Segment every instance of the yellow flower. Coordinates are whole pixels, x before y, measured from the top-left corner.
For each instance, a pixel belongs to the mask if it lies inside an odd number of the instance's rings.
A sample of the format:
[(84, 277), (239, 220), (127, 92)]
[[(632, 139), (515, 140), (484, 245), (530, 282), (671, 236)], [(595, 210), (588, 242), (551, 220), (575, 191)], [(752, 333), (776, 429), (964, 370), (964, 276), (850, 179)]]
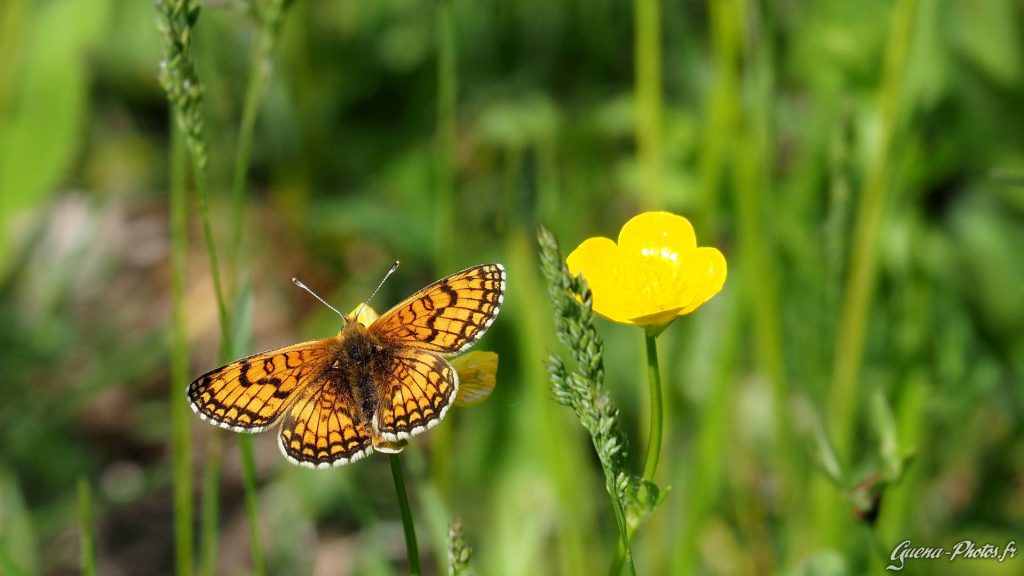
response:
[(606, 237), (589, 237), (568, 256), (567, 265), (571, 274), (583, 274), (593, 295), (593, 310), (615, 322), (642, 326), (655, 331), (662, 329), (677, 317), (692, 312), (720, 291), (727, 276), (726, 261), (721, 252), (714, 247), (698, 247), (693, 227), (686, 218), (667, 212), (647, 212), (635, 216), (622, 227), (617, 243)]

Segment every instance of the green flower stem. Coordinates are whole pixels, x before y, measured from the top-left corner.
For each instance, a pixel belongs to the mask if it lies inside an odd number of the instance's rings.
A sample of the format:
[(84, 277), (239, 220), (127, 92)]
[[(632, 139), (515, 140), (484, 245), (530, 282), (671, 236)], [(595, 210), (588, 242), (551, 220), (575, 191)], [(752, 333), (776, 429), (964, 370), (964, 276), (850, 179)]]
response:
[(95, 542), (92, 523), (92, 508), (90, 488), (88, 482), (83, 478), (78, 479), (78, 502), (80, 529), (80, 537), (81, 575), (86, 576), (94, 576), (96, 572)]
[(410, 576), (420, 576), (421, 572), (416, 535), (412, 515), (399, 458), (397, 454), (390, 454), (389, 458), (392, 474), (402, 518)]
[(643, 480), (653, 481), (659, 462), (662, 442), (663, 422), (663, 408), (660, 371), (657, 352), (656, 336), (648, 331), (645, 335), (647, 366), (651, 407), (650, 422), (650, 436), (643, 474)]
[[(648, 330), (645, 335), (647, 367), (651, 407), (650, 424), (650, 434), (643, 472), (643, 479), (652, 482), (656, 473), (660, 457), (663, 427), (663, 404), (661, 388), (661, 381), (656, 342), (657, 334)], [(624, 537), (618, 546), (609, 571), (609, 576), (618, 575), (621, 571), (623, 563), (628, 559), (632, 568), (631, 552), (629, 544), (633, 534), (624, 526), (623, 531)], [(620, 515), (619, 507), (615, 507), (616, 517)]]

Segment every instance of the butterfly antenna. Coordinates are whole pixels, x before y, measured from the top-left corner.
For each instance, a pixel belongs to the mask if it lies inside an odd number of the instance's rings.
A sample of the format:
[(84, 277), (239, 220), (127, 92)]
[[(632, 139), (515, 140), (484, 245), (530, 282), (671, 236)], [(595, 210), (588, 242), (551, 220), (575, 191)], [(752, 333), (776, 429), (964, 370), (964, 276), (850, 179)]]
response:
[(322, 303), (344, 319), (345, 317), (343, 314), (327, 302), (301, 281), (293, 277), (292, 280), (294, 284), (301, 288), (305, 290)]
[(358, 318), (360, 314), (380, 289), (391, 274), (395, 272), (399, 266), (399, 262), (397, 259), (384, 276), (384, 277), (370, 296), (360, 306), (354, 315), (355, 318)]

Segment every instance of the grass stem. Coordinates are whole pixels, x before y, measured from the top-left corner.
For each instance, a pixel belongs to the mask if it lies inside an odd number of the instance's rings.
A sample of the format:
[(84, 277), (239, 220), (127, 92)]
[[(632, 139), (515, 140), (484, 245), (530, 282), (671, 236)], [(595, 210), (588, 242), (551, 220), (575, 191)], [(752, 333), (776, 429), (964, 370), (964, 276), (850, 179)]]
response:
[[(881, 233), (884, 206), (891, 179), (890, 166), (899, 119), (900, 103), (903, 98), (902, 88), (908, 65), (916, 7), (914, 0), (903, 0), (893, 8), (882, 83), (879, 90), (880, 134), (867, 168), (867, 173), (859, 198), (846, 280), (835, 342), (835, 353), (828, 410), (831, 435), (841, 464), (850, 465), (853, 461), (861, 398), (860, 372), (877, 271), (877, 241)], [(833, 545), (844, 540), (846, 531), (842, 527), (849, 517), (845, 504), (825, 482), (819, 482), (815, 505), (817, 512), (817, 533), (824, 543)]]
[(77, 487), (78, 497), (78, 509), (80, 529), (80, 540), (81, 574), (85, 576), (96, 576), (96, 557), (95, 540), (93, 528), (91, 493), (88, 481), (84, 478), (79, 478)]
[(403, 525), (410, 576), (421, 576), (421, 570), (415, 528), (399, 458), (398, 454), (389, 454), (389, 460), (398, 501)]
[(737, 117), (741, 118), (735, 174), (735, 187), (740, 246), (742, 253), (741, 264), (756, 281), (746, 283), (746, 305), (753, 317), (753, 336), (758, 366), (770, 383), (776, 437), (775, 457), (780, 474), (779, 506), (788, 506), (799, 481), (799, 469), (791, 425), (790, 394), (782, 335), (783, 325), (778, 311), (783, 308), (779, 291), (780, 281), (774, 261), (775, 244), (765, 213), (766, 199), (772, 198), (773, 183), (770, 171), (771, 159), (774, 81), (772, 36), (768, 8), (754, 1), (740, 2), (739, 15), (747, 15), (739, 31), (748, 41), (745, 45), (745, 60), (750, 63), (746, 80), (749, 84), (752, 96), (747, 107), (738, 99), (734, 101)]
[(250, 65), (250, 74), (245, 96), (237, 140), (237, 148), (235, 157), (231, 201), (231, 242), (228, 256), (233, 278), (232, 286), (235, 292), (238, 288), (238, 260), (243, 237), (246, 207), (245, 197), (247, 177), (250, 164), (254, 132), (266, 76), (260, 69), (262, 58), (257, 48), (252, 55)]
[[(434, 249), (437, 276), (447, 275), (455, 269), (454, 247), (455, 203), (455, 172), (457, 72), (455, 22), (453, 0), (441, 0), (436, 4), (437, 68), (437, 128), (435, 144), (435, 196)], [(445, 500), (450, 500), (452, 493), (452, 475), (451, 452), (453, 425), (436, 428), (430, 450), (431, 478)]]
[(207, 249), (208, 263), (213, 283), (221, 337), (220, 356), (223, 357), (232, 349), (230, 325), (221, 276), (218, 255), (210, 217), (208, 175), (204, 165), (193, 155), (193, 164), (197, 201), (205, 244)]
[[(233, 296), (240, 292), (242, 275), (239, 260), (245, 230), (246, 194), (247, 177), (250, 168), (254, 134), (261, 102), (269, 81), (271, 68), (266, 63), (272, 54), (288, 2), (284, 0), (273, 0), (265, 10), (256, 15), (260, 25), (250, 56), (249, 75), (238, 134), (232, 181), (230, 239), (228, 262), (232, 277), (231, 288)], [(245, 507), (249, 528), (253, 567), (256, 574), (261, 576), (265, 571), (260, 536), (256, 490), (254, 457), (250, 437), (239, 437), (239, 444), (242, 460), (243, 482)], [(210, 482), (218, 476), (219, 461), (210, 458), (207, 463)], [(223, 351), (233, 352), (233, 337), (229, 328)], [(208, 484), (208, 488), (215, 490), (215, 486)]]
[(859, 407), (857, 387), (875, 276), (877, 269), (877, 240), (880, 235), (883, 208), (890, 178), (889, 170), (903, 84), (906, 74), (914, 17), (914, 0), (904, 0), (895, 7), (886, 57), (885, 73), (879, 96), (881, 123), (879, 142), (875, 149), (860, 196), (849, 263), (850, 270), (845, 289), (836, 343), (836, 355), (833, 372), (830, 419), (834, 424), (834, 440), (839, 457), (845, 464), (849, 463)]
[(255, 479), (255, 465), (251, 436), (241, 434), (238, 438), (238, 443), (242, 459), (242, 465), (245, 507), (249, 530), (251, 552), (254, 575), (263, 576), (266, 572), (263, 557), (259, 526)]
[(170, 174), (170, 220), (172, 284), (171, 323), (171, 376), (170, 407), (171, 415), (176, 571), (179, 576), (190, 576), (193, 571), (192, 486), (189, 411), (183, 395), (178, 394), (178, 385), (188, 381), (189, 377), (188, 348), (185, 321), (185, 280), (187, 272), (187, 215), (188, 205), (186, 184), (188, 169), (185, 135), (172, 121), (171, 129)]
[(231, 202), (232, 206), (231, 239), (228, 258), (235, 281), (232, 288), (237, 292), (238, 287), (238, 259), (243, 239), (247, 175), (249, 171), (255, 128), (262, 99), (270, 80), (272, 68), (268, 61), (272, 54), (277, 43), (284, 16), (291, 0), (271, 0), (268, 6), (257, 15), (259, 22), (259, 30), (250, 55), (249, 74), (237, 140), (237, 146), (234, 165)]
[(206, 576), (212, 576), (216, 575), (219, 535), (219, 501), (221, 473), (220, 462), (222, 451), (224, 432), (219, 429), (210, 430), (207, 442), (201, 501), (200, 536), (200, 573)]
[(641, 198), (646, 209), (657, 209), (661, 207), (663, 197), (662, 182), (662, 146), (661, 129), (662, 123), (661, 18), (659, 0), (634, 0), (635, 38), (634, 54), (636, 73), (636, 137), (641, 175)]
[(450, 272), (454, 238), (452, 231), (454, 223), (455, 195), (455, 164), (457, 128), (456, 110), (457, 102), (457, 48), (453, 0), (439, 0), (437, 7), (437, 33), (438, 51), (437, 84), (437, 127), (435, 161), (437, 193), (435, 232), (436, 254), (438, 264), (446, 274)]
[[(616, 551), (608, 572), (608, 576), (619, 576), (622, 571), (623, 565), (628, 566), (630, 576), (636, 576), (636, 571), (633, 558), (629, 532), (624, 509), (623, 509), (620, 498), (612, 496), (612, 500), (613, 510), (616, 520), (618, 531), (620, 536)], [(609, 486), (609, 490), (614, 489)]]

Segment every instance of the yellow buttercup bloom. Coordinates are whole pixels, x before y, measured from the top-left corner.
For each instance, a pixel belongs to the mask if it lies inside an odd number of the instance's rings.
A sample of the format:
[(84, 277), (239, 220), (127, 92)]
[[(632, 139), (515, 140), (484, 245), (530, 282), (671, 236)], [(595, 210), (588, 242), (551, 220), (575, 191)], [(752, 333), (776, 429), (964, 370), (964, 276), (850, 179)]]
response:
[(567, 257), (567, 266), (572, 274), (582, 274), (587, 281), (593, 297), (593, 310), (615, 322), (641, 326), (658, 331), (679, 316), (691, 313), (721, 290), (727, 275), (726, 260), (720, 251), (712, 247), (698, 247), (693, 227), (686, 218), (667, 212), (647, 212), (635, 216), (622, 227), (617, 243), (606, 237), (589, 237)]

